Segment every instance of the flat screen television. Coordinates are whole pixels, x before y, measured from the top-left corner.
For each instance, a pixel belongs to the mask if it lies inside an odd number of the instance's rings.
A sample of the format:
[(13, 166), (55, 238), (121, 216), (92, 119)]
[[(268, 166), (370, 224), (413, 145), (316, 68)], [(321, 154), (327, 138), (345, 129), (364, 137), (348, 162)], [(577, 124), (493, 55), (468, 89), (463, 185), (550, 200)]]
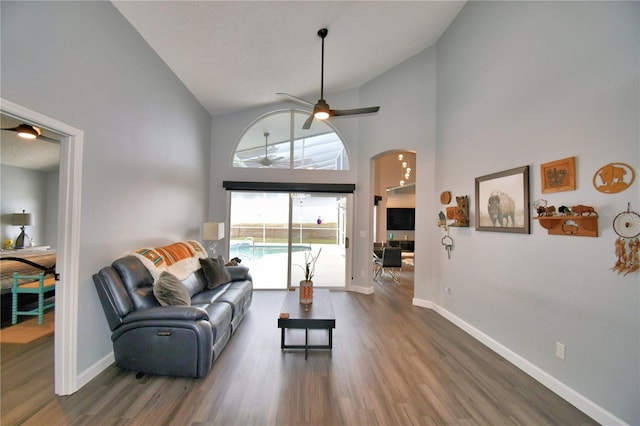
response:
[(415, 208), (387, 208), (387, 230), (415, 230)]

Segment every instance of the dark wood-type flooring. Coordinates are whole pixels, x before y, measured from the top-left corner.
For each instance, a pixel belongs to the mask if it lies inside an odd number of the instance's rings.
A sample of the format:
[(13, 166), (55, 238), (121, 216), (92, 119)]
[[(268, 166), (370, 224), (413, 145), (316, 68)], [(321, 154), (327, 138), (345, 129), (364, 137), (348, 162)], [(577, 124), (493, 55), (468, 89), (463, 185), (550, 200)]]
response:
[[(405, 273), (402, 287), (387, 281), (384, 287), (376, 284), (374, 296), (339, 291), (331, 293), (336, 319), (333, 350), (311, 351), (306, 362), (303, 351), (281, 351), (277, 318), (285, 293), (278, 291), (256, 291), (249, 313), (205, 379), (159, 377), (146, 375), (137, 379), (136, 374), (111, 366), (73, 395), (58, 398), (53, 392), (53, 336), (41, 338), (27, 345), (6, 344), (1, 347), (1, 425), (101, 424), (126, 425), (184, 424), (189, 425), (570, 425), (596, 424), (591, 419), (433, 311), (411, 305), (413, 289), (410, 274)], [(326, 339), (326, 332), (318, 331), (317, 339)], [(287, 340), (301, 337), (293, 334)]]

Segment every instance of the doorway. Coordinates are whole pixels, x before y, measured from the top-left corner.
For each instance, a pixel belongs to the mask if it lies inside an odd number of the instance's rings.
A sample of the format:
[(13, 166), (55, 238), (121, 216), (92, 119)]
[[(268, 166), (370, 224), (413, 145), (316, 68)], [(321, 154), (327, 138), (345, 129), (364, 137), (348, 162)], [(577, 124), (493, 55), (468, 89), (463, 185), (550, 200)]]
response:
[(0, 99), (0, 112), (4, 114), (61, 135), (60, 148), (60, 169), (58, 206), (56, 274), (64, 280), (64, 285), (57, 286), (56, 293), (54, 352), (54, 392), (58, 395), (68, 395), (74, 392), (82, 385), (77, 382), (77, 355), (78, 291), (80, 212), (82, 168), (83, 131), (44, 115), (4, 99)]
[(346, 288), (348, 273), (349, 242), (348, 217), (351, 196), (347, 194), (291, 192), (230, 191), (230, 229), (229, 258), (237, 257), (251, 270), (255, 289), (284, 289), (296, 287), (304, 277), (303, 266), (317, 257), (315, 267), (314, 286), (326, 288)]
[[(416, 204), (416, 152), (405, 150), (395, 150), (382, 153), (374, 157), (372, 162), (373, 214), (372, 232), (374, 247), (374, 253), (381, 253), (383, 247), (400, 247), (402, 251), (402, 264), (401, 273), (407, 278), (407, 282), (413, 282), (414, 274), (415, 223), (418, 216), (415, 210)], [(384, 284), (394, 282), (388, 280), (382, 281), (378, 279), (378, 284)]]

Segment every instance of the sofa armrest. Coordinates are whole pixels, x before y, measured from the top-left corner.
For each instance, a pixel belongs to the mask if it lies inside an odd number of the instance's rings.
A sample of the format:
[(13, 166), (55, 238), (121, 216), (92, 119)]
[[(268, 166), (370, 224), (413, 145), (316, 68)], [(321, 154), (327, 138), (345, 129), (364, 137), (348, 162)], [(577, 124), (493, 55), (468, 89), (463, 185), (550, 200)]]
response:
[(226, 268), (230, 274), (232, 281), (237, 281), (251, 279), (249, 273), (249, 268), (245, 266), (238, 265), (236, 266), (226, 266)]
[(161, 306), (148, 309), (137, 310), (127, 315), (123, 320), (123, 324), (129, 324), (140, 321), (153, 320), (178, 320), (191, 321), (208, 320), (209, 318), (207, 312), (202, 308), (190, 306)]
[[(198, 377), (205, 377), (211, 366), (213, 359), (214, 336), (211, 324), (208, 320), (160, 319), (145, 318), (147, 319), (123, 324), (112, 333), (111, 338), (113, 344), (115, 361), (117, 366), (131, 371), (159, 375)], [(143, 311), (164, 311), (176, 313), (189, 311), (188, 306), (152, 308)], [(201, 310), (198, 308), (191, 308), (192, 313)]]

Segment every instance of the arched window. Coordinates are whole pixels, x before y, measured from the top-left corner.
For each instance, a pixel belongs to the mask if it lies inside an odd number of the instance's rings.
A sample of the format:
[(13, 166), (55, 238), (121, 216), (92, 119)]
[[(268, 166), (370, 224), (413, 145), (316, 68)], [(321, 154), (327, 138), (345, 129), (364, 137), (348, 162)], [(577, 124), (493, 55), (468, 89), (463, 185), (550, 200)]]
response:
[(343, 141), (333, 128), (326, 122), (314, 120), (310, 129), (302, 129), (304, 122), (308, 119), (309, 113), (295, 110), (286, 110), (270, 113), (261, 117), (251, 124), (241, 136), (236, 146), (233, 158), (233, 167), (324, 170), (349, 170), (349, 160)]

